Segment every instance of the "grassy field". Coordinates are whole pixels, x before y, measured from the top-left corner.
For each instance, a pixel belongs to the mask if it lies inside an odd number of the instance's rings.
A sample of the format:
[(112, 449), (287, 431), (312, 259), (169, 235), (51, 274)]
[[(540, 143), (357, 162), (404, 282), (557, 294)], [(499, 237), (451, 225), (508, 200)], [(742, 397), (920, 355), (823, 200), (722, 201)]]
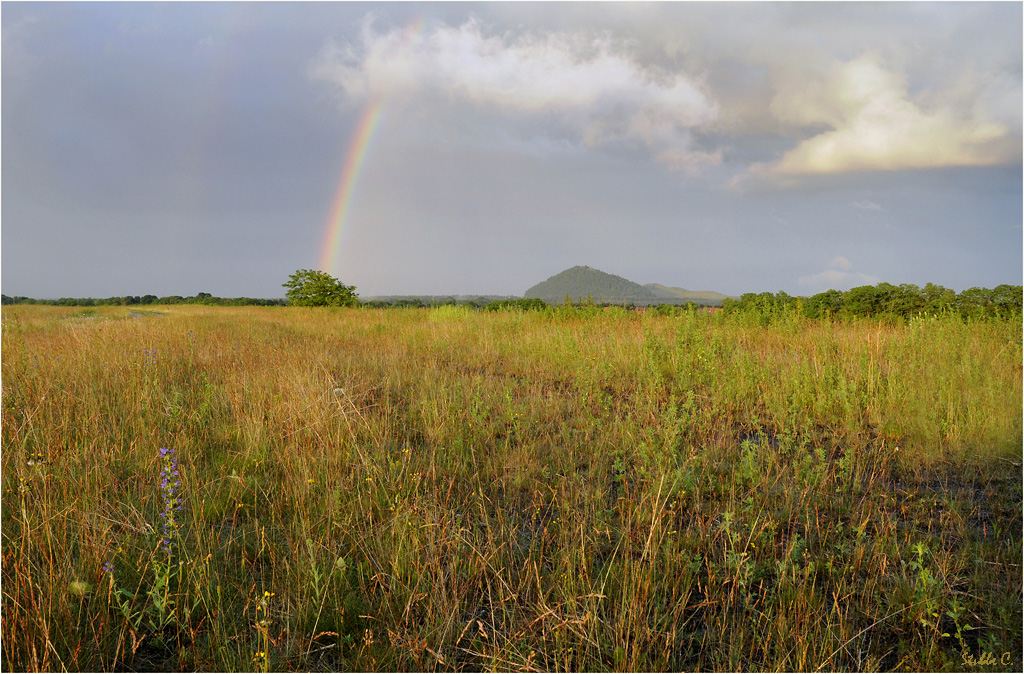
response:
[(935, 670), (1020, 671), (1022, 664), (1022, 329), (1020, 323), (923, 318), (897, 324), (779, 319), (766, 326), (748, 316), (476, 312), (456, 307), (409, 310), (159, 307), (148, 313), (18, 305), (2, 311), (2, 665), (4, 670), (824, 670)]

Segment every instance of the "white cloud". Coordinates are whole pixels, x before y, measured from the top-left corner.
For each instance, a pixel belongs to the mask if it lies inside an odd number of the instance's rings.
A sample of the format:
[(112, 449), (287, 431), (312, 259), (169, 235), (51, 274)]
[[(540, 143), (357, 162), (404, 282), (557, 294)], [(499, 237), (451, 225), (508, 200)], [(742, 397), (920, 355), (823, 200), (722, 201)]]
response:
[(883, 210), (882, 206), (875, 202), (868, 199), (861, 199), (859, 200), (855, 200), (850, 204), (854, 207), (861, 210), (876, 211), (881, 211)]
[(992, 165), (1020, 159), (1019, 144), (1012, 139), (1010, 129), (1004, 124), (972, 111), (939, 104), (926, 108), (912, 100), (902, 77), (884, 67), (879, 57), (868, 54), (848, 62), (834, 64), (823, 77), (780, 82), (770, 110), (780, 122), (804, 128), (827, 127), (801, 142), (773, 164), (756, 164), (750, 169), (755, 175), (784, 177), (811, 174), (832, 174), (856, 171)]
[(814, 275), (800, 277), (799, 282), (801, 286), (813, 289), (838, 289), (843, 290), (860, 285), (875, 285), (880, 281), (877, 277), (858, 272), (852, 271), (852, 264), (846, 257), (837, 256), (829, 264), (827, 269)]
[(829, 266), (833, 269), (839, 270), (845, 272), (849, 271), (852, 267), (852, 266), (848, 259), (842, 256), (838, 256), (833, 259)]
[(629, 41), (571, 33), (525, 34), (516, 38), (505, 34), (488, 34), (478, 22), (471, 20), (457, 27), (441, 25), (424, 31), (410, 28), (378, 33), (369, 22), (363, 28), (361, 46), (327, 47), (311, 68), (311, 76), (336, 84), (346, 102), (358, 104), (376, 98), (422, 104), (435, 95), (512, 115), (556, 115), (576, 136), (592, 147), (618, 141), (637, 142), (647, 147), (657, 161), (674, 170), (692, 173), (721, 162), (721, 153), (694, 151), (690, 131), (709, 124), (718, 117), (718, 108), (700, 81), (687, 75), (640, 63)]

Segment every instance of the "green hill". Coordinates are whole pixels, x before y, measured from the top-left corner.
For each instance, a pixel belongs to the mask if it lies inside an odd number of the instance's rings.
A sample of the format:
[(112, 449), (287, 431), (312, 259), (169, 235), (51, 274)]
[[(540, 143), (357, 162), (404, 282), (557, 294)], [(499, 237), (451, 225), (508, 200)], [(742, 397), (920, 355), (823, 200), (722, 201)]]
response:
[(713, 291), (698, 291), (666, 286), (655, 283), (644, 284), (644, 286), (657, 297), (669, 303), (676, 301), (684, 302), (689, 301), (705, 304), (719, 304), (729, 296)]
[(628, 303), (643, 304), (656, 303), (656, 296), (643, 286), (616, 275), (610, 274), (585, 266), (577, 266), (566, 270), (528, 289), (523, 296), (527, 298), (539, 298), (549, 303), (560, 304), (567, 295), (574, 301), (585, 299), (589, 296), (597, 303)]
[(662, 304), (682, 304), (689, 302), (706, 305), (720, 305), (726, 295), (711, 291), (693, 291), (654, 283), (642, 285), (616, 275), (606, 273), (588, 266), (574, 266), (528, 289), (523, 296), (527, 298), (538, 298), (552, 304), (561, 304), (567, 296), (575, 302), (590, 297), (597, 303), (628, 304), (643, 306)]

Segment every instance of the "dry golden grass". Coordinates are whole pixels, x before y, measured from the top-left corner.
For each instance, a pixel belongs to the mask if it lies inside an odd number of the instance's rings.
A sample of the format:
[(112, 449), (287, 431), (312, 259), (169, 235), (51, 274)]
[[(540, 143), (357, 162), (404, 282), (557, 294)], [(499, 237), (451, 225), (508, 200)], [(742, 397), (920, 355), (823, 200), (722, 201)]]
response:
[[(124, 308), (4, 307), (3, 312), (3, 541), (2, 666), (9, 670), (197, 669), (202, 670), (795, 670), (960, 669), (988, 653), (996, 663), (973, 668), (1018, 671), (1021, 666), (1021, 562), (1022, 332), (1019, 323), (927, 317), (902, 323), (810, 321), (787, 315), (766, 326), (739, 316), (638, 316), (621, 312), (488, 313), (448, 307), (430, 310), (162, 307), (134, 317)], [(182, 501), (170, 554), (161, 549), (164, 504), (159, 448), (175, 448)]]

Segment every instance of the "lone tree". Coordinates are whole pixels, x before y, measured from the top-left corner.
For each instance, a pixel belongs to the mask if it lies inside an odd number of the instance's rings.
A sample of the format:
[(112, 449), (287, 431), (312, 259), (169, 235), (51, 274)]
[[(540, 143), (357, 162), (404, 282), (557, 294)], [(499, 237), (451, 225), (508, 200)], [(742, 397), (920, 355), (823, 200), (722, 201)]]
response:
[(314, 270), (304, 269), (296, 272), (290, 276), (287, 283), (282, 284), (287, 290), (286, 295), (291, 305), (296, 306), (354, 306), (359, 302), (353, 286), (347, 286), (325, 272)]

